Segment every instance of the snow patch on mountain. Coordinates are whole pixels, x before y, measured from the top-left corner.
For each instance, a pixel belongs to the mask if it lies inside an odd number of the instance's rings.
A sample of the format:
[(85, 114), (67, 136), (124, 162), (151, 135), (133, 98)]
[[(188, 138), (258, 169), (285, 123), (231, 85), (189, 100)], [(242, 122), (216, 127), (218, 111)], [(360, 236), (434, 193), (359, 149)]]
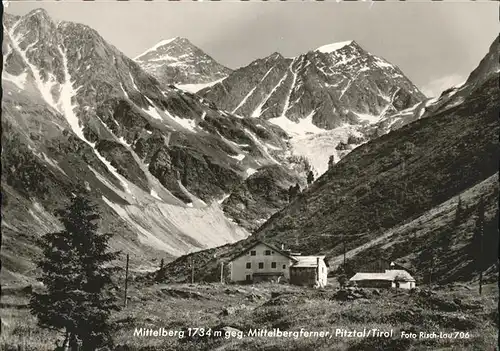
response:
[(247, 156), (244, 154), (239, 154), (235, 156), (231, 155), (228, 156), (239, 161), (241, 161)]
[(285, 117), (287, 112), (289, 108), (290, 103), (290, 99), (291, 95), (293, 92), (294, 91), (297, 78), (297, 73), (293, 71), (293, 61), (290, 66), (290, 71), (293, 75), (293, 78), (289, 93), (288, 94), (286, 99), (285, 102), (281, 117)]
[(353, 112), (354, 114), (364, 121), (368, 122), (370, 124), (374, 124), (380, 121), (381, 116), (377, 116), (369, 114), (365, 114), (354, 112)]
[(318, 127), (312, 123), (312, 119), (315, 112), (316, 111), (312, 111), (307, 117), (296, 122), (293, 121), (284, 116), (279, 117), (270, 119), (268, 121), (280, 127), (288, 134), (292, 136), (302, 136), (313, 133), (320, 133), (326, 131)]
[(27, 72), (24, 72), (16, 76), (10, 74), (4, 70), (3, 69), (2, 75), (2, 79), (4, 79), (11, 82), (17, 86), (21, 90), (25, 89), (27, 81)]
[(324, 53), (331, 53), (340, 49), (341, 49), (346, 46), (352, 44), (353, 41), (345, 41), (341, 42), (333, 43), (325, 45), (324, 45), (320, 47), (313, 51), (318, 51)]
[(151, 189), (150, 194), (152, 196), (157, 199), (161, 201), (162, 199), (158, 196), (157, 192), (153, 189)]
[(386, 61), (378, 57), (375, 57), (375, 64), (380, 67), (383, 68), (393, 68), (395, 67)]
[(175, 123), (179, 125), (183, 128), (187, 130), (192, 132), (196, 132), (196, 124), (194, 120), (187, 118), (182, 118), (169, 113), (168, 115)]
[(224, 194), (222, 198), (218, 200), (217, 201), (218, 204), (222, 204), (225, 200), (231, 196), (231, 194)]
[[(356, 126), (346, 124), (340, 127), (317, 134), (301, 136), (295, 137), (291, 139), (292, 151), (293, 154), (303, 156), (307, 158), (314, 169), (321, 175), (328, 169), (328, 162), (330, 155), (334, 155), (334, 160), (337, 162), (351, 150), (346, 150), (340, 151), (335, 148), (341, 142), (345, 144), (350, 136), (362, 137), (364, 135), (358, 131)], [(352, 148), (353, 148), (359, 145), (353, 145)]]
[[(31, 63), (28, 59), (26, 55), (26, 51), (21, 49), (19, 45), (19, 40), (23, 39), (14, 35), (14, 30), (17, 25), (20, 21), (20, 19), (12, 28), (9, 34), (11, 41), (12, 46), (14, 50), (18, 52), (22, 59), (24, 61), (31, 71), (35, 80), (36, 85), (41, 95), (46, 102), (52, 107), (57, 110), (58, 110), (53, 98), (51, 90), (56, 83), (53, 75), (49, 73), (49, 80), (46, 82), (43, 81), (40, 72), (36, 66)], [(35, 43), (30, 44), (32, 47)]]
[(147, 97), (145, 95), (145, 97), (150, 105), (146, 111), (146, 109), (142, 109), (142, 110), (153, 118), (158, 120), (162, 120), (163, 119), (153, 102)]
[(175, 38), (166, 39), (159, 42), (152, 47), (148, 49), (139, 55), (134, 58), (134, 60), (140, 60), (140, 56), (141, 57), (150, 52), (157, 50), (159, 47), (170, 44), (170, 43), (179, 38), (180, 37), (173, 37)]
[(238, 105), (232, 112), (233, 114), (241, 107), (242, 107), (247, 100), (253, 93), (256, 90), (257, 86), (254, 86), (249, 92)]
[(120, 81), (120, 86), (122, 91), (124, 95), (127, 99), (131, 99), (130, 98), (128, 94), (125, 90), (122, 83)]
[(212, 86), (223, 81), (226, 78), (222, 78), (208, 83), (192, 84), (181, 84), (175, 85), (179, 88), (183, 90), (187, 91), (191, 93), (195, 93), (205, 88), (211, 87)]
[(275, 159), (269, 152), (269, 148), (263, 143), (262, 143), (256, 135), (247, 129), (245, 127), (245, 133), (251, 137), (256, 145), (260, 147), (266, 157), (274, 163), (279, 164), (281, 163)]
[(257, 170), (253, 168), (249, 167), (250, 168), (247, 168), (245, 172), (247, 177), (249, 177), (254, 174), (257, 173)]
[(131, 73), (132, 72), (129, 72), (129, 76), (131, 80), (133, 87), (135, 90), (140, 91), (140, 90), (137, 85), (136, 86), (135, 80)]
[(262, 109), (265, 104), (269, 99), (282, 84), (285, 80), (287, 76), (287, 74), (285, 74), (276, 85), (262, 101), (258, 106), (253, 112), (251, 116), (252, 117), (259, 117), (262, 113), (263, 112)]
[(72, 103), (72, 98), (77, 93), (72, 84), (72, 80), (68, 70), (68, 65), (65, 51), (59, 47), (58, 48), (62, 58), (64, 78), (64, 82), (60, 87), (60, 95), (58, 103), (54, 105), (58, 111), (60, 111), (65, 117), (72, 130), (80, 139), (88, 144), (93, 150), (98, 159), (102, 162), (113, 176), (119, 180), (124, 190), (128, 193), (130, 193), (128, 183), (123, 176), (120, 175), (117, 170), (106, 158), (101, 155), (95, 147), (95, 144), (86, 139), (83, 133), (83, 127), (80, 126), (79, 120), (73, 109), (77, 108)]

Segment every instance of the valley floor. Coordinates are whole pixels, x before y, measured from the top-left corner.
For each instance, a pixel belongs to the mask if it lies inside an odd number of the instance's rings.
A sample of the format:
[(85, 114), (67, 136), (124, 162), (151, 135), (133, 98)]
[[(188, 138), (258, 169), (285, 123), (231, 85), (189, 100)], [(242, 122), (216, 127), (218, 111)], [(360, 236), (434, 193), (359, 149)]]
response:
[[(114, 335), (117, 350), (226, 350), (316, 350), (494, 350), (497, 344), (498, 302), (498, 289), (496, 284), (487, 285), (482, 296), (478, 295), (477, 288), (463, 285), (450, 285), (430, 290), (424, 288), (411, 291), (372, 289), (355, 289), (341, 291), (333, 285), (320, 290), (285, 285), (269, 284), (247, 285), (193, 284), (172, 284), (168, 285), (131, 286), (128, 306), (113, 316), (116, 327)], [(34, 318), (26, 307), (30, 295), (18, 289), (8, 289), (3, 292), (1, 308), (2, 328), (0, 350), (53, 350), (58, 335), (36, 327)], [(351, 336), (347, 333), (354, 330), (361, 332), (366, 329), (392, 333), (392, 337), (365, 337)], [(249, 332), (271, 331), (275, 328), (283, 332), (298, 332), (303, 334), (284, 336), (248, 336)], [(141, 328), (144, 335), (148, 329), (177, 333), (171, 336), (140, 336)], [(304, 337), (305, 332), (324, 332), (323, 336)], [(401, 331), (416, 334), (415, 338), (401, 338)], [(432, 334), (445, 333), (450, 338), (433, 338)], [(428, 338), (420, 337), (420, 332), (430, 334)], [(195, 328), (204, 328), (204, 337), (201, 329), (195, 334)], [(178, 338), (183, 331), (185, 338)]]

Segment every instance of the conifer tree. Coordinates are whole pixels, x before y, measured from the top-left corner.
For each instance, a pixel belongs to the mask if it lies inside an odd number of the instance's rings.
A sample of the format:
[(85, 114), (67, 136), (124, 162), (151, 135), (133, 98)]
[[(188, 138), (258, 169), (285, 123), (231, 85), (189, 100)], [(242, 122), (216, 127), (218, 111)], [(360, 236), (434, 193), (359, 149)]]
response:
[(112, 311), (118, 310), (116, 297), (109, 293), (108, 287), (112, 285), (112, 273), (115, 269), (110, 267), (110, 262), (116, 258), (118, 253), (109, 251), (108, 242), (111, 234), (99, 234), (97, 221), (101, 218), (96, 207), (88, 199), (81, 195), (76, 195), (66, 209), (59, 210), (55, 212), (65, 228), (61, 231), (46, 234), (40, 240), (43, 256), (38, 263), (41, 273), (40, 281), (44, 284), (44, 291), (39, 293), (34, 292), (30, 302), (30, 310), (37, 318), (40, 327), (58, 330), (65, 332), (64, 349), (76, 350), (81, 343), (80, 350), (93, 351), (100, 347), (111, 345), (109, 317)]
[(155, 279), (157, 280), (155, 281), (160, 281), (164, 278), (165, 274), (164, 267), (164, 260), (162, 257), (160, 264), (159, 270), (157, 271)]
[(314, 180), (314, 173), (312, 171), (309, 171), (308, 175), (307, 173), (307, 182), (309, 186)]
[(346, 286), (348, 279), (346, 274), (343, 268), (342, 267), (338, 269), (337, 276), (337, 280), (339, 284), (340, 288), (344, 288)]
[(301, 193), (301, 188), (299, 184), (297, 182), (294, 188), (294, 192), (295, 196)]
[(330, 155), (328, 163), (328, 170), (332, 169), (334, 165), (334, 155)]
[(289, 203), (292, 202), (292, 201), (294, 197), (294, 187), (292, 186), (290, 186), (288, 190), (288, 199)]
[(485, 262), (484, 255), (484, 248), (483, 241), (485, 221), (485, 203), (483, 198), (481, 198), (478, 205), (477, 210), (477, 214), (474, 232), (471, 250), (472, 258), (479, 272), (479, 294), (482, 294), (483, 273)]

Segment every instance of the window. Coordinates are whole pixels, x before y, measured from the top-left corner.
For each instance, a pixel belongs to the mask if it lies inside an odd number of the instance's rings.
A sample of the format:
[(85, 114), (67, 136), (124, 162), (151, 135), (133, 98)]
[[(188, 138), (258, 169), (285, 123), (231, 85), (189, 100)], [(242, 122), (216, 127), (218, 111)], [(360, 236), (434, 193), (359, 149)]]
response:
[(253, 249), (250, 253), (251, 256), (256, 256), (256, 251), (254, 250)]
[(284, 263), (283, 268), (284, 269), (286, 269), (286, 265)]
[(264, 263), (263, 262), (259, 262), (259, 269), (263, 269), (264, 267)]
[(251, 262), (247, 262), (246, 264), (246, 268), (249, 269), (251, 269)]
[(246, 281), (251, 281), (251, 275), (246, 275)]
[(267, 256), (271, 255), (271, 250), (265, 250), (265, 255)]
[(272, 262), (271, 264), (271, 268), (276, 268), (277, 266), (276, 262)]

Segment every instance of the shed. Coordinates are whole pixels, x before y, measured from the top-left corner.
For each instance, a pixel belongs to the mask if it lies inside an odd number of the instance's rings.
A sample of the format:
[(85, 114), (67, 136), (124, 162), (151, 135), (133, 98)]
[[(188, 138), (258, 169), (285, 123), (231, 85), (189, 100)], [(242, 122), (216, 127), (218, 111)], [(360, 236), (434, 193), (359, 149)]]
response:
[(324, 287), (327, 283), (327, 277), (328, 271), (324, 256), (293, 256), (295, 262), (290, 267), (290, 283), (296, 285), (315, 286)]
[(416, 287), (416, 281), (408, 272), (404, 270), (395, 269), (391, 269), (381, 273), (356, 273), (349, 281), (354, 283), (358, 286), (363, 287), (384, 287), (388, 288), (392, 287), (394, 288), (411, 289)]

